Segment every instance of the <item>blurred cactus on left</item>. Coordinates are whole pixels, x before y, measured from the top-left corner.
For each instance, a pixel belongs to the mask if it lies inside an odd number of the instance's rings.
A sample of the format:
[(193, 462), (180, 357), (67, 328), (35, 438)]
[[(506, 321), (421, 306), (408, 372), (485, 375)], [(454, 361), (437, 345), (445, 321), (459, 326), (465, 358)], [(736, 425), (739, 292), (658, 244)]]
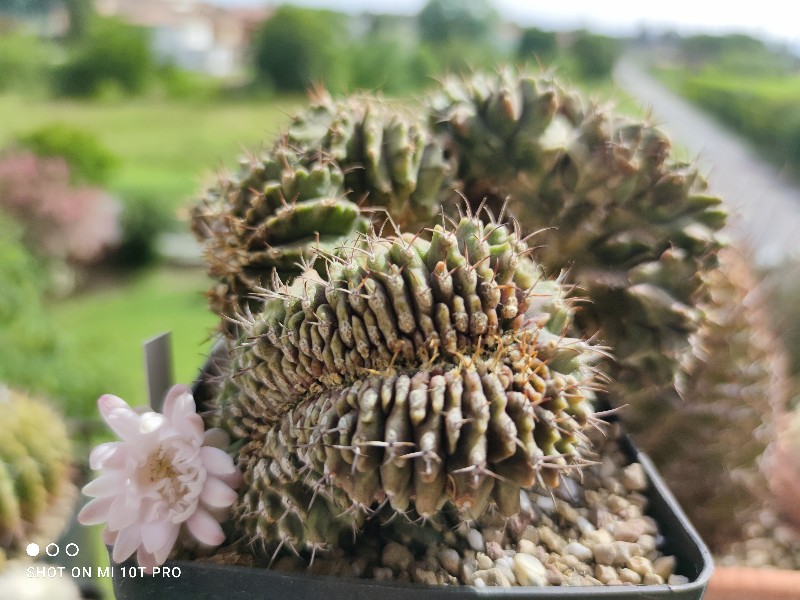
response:
[(32, 542), (50, 542), (57, 539), (71, 515), (77, 492), (72, 484), (71, 449), (65, 424), (59, 414), (42, 401), (0, 385), (0, 408), (3, 414), (4, 434), (0, 438), (0, 553), (10, 558), (25, 554), (25, 545)]

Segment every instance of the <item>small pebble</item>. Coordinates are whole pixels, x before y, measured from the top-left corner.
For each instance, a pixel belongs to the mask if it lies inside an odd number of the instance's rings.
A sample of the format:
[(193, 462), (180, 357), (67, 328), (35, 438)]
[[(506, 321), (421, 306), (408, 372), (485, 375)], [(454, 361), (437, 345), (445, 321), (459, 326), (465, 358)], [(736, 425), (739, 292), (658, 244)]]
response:
[(492, 541), (487, 541), (486, 546), (486, 555), (491, 559), (495, 561), (500, 558), (504, 556), (504, 553), (502, 547), (498, 542)]
[(676, 565), (676, 561), (675, 557), (670, 555), (671, 556), (661, 556), (653, 561), (653, 571), (665, 580), (667, 580), (674, 572)]
[(488, 586), (511, 587), (511, 584), (500, 569), (494, 567), (489, 569), (477, 571), (475, 574), (476, 581), (481, 580)]
[(622, 470), (621, 482), (629, 491), (642, 491), (646, 490), (648, 485), (646, 473), (640, 463), (633, 463)]
[(643, 585), (660, 585), (664, 583), (664, 579), (660, 576), (654, 573), (649, 573), (643, 576)]
[(643, 577), (653, 572), (653, 567), (651, 562), (647, 558), (640, 556), (633, 556), (628, 559), (627, 564), (628, 567)]
[(520, 584), (524, 586), (533, 586), (540, 587), (546, 585), (547, 581), (547, 571), (543, 564), (536, 557), (523, 553), (517, 553), (514, 557), (514, 572)]
[(537, 547), (535, 543), (527, 539), (521, 539), (518, 544), (517, 547), (518, 552), (522, 552), (524, 553), (533, 555), (536, 547)]
[(594, 557), (596, 562), (603, 565), (611, 565), (615, 562), (616, 554), (614, 547), (611, 544), (599, 543), (592, 548)]
[(425, 584), (430, 585), (437, 585), (438, 583), (437, 578), (435, 573), (421, 568), (415, 568), (413, 574), (413, 580), (416, 582)]
[(484, 540), (481, 534), (478, 530), (474, 529), (470, 529), (467, 534), (467, 541), (472, 548), (476, 551), (484, 551)]
[(442, 548), (438, 553), (437, 558), (443, 569), (453, 576), (457, 576), (459, 570), (461, 559), (457, 551), (451, 548)]
[(640, 574), (628, 568), (623, 568), (619, 570), (619, 579), (625, 583), (638, 584), (642, 583), (642, 578)]
[(608, 565), (598, 564), (595, 568), (595, 577), (603, 583), (607, 584), (611, 581), (618, 578), (616, 570), (612, 567)]
[(564, 547), (564, 552), (575, 557), (580, 560), (586, 562), (590, 561), (593, 557), (592, 550), (578, 542), (571, 542)]
[(478, 552), (476, 556), (477, 564), (478, 568), (482, 570), (486, 570), (492, 568), (494, 564), (491, 558), (487, 555), (482, 552)]
[(563, 538), (557, 535), (553, 530), (548, 527), (541, 527), (538, 529), (540, 542), (544, 544), (548, 549), (554, 552), (562, 553), (566, 544)]
[(405, 571), (414, 560), (414, 555), (405, 547), (395, 542), (391, 542), (383, 549), (382, 558), (382, 562), (384, 566), (400, 571)]
[(674, 574), (669, 576), (667, 580), (668, 585), (673, 586), (683, 585), (689, 583), (688, 577), (681, 575)]
[(385, 567), (375, 567), (373, 570), (373, 578), (378, 581), (387, 581), (393, 579), (393, 572), (391, 568)]

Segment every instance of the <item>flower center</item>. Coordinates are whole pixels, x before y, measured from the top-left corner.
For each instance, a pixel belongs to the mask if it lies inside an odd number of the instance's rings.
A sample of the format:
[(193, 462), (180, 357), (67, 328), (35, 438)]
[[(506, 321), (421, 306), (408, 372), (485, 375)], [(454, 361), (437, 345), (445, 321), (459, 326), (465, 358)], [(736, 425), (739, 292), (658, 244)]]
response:
[(173, 480), (177, 475), (171, 460), (166, 454), (163, 447), (159, 446), (156, 450), (149, 455), (146, 465), (149, 475), (149, 482), (154, 483), (163, 480)]

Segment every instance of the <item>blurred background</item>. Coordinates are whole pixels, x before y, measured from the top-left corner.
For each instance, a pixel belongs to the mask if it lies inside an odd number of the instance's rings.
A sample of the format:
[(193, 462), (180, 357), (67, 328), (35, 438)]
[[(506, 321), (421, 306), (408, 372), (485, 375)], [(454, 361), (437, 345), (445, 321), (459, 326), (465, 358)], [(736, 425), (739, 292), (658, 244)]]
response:
[(379, 11), (372, 2), (329, 1), (286, 3), (227, 0), (0, 0), (0, 382), (31, 395), (44, 397), (66, 416), (79, 465), (105, 434), (94, 404), (101, 393), (115, 393), (134, 405), (146, 402), (141, 342), (163, 331), (172, 331), (176, 381), (191, 382), (208, 352), (217, 318), (208, 311), (203, 293), (207, 285), (199, 249), (188, 232), (186, 207), (221, 170), (236, 169), (238, 155), (270, 145), (292, 113), (304, 105), (306, 89), (321, 83), (336, 93), (367, 89), (414, 103), (437, 76), (522, 63), (553, 69), (563, 78), (635, 115), (650, 113), (674, 135), (679, 155), (706, 165), (715, 192), (723, 194), (737, 215), (730, 235), (745, 238), (771, 292), (774, 321), (792, 355), (794, 371), (800, 370), (800, 268), (796, 265), (800, 221), (800, 31), (776, 3), (713, 11), (685, 1), (659, 7), (630, 2), (574, 2), (562, 7), (517, 0), (396, 0)]

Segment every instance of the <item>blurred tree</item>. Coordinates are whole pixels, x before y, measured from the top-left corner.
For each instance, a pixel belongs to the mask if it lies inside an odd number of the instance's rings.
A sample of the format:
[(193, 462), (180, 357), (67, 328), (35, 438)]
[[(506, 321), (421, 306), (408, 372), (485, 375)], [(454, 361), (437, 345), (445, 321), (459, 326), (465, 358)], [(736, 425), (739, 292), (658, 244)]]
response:
[(557, 42), (555, 33), (550, 31), (545, 31), (534, 27), (530, 27), (523, 30), (517, 49), (517, 56), (521, 60), (537, 59), (546, 63), (552, 61), (557, 52)]
[(341, 59), (341, 44), (347, 30), (347, 23), (343, 15), (329, 11), (309, 9), (282, 4), (273, 16), (267, 20), (257, 35), (254, 44), (254, 60), (259, 79), (283, 91), (304, 91), (314, 83), (323, 82), (330, 88), (340, 89), (346, 76), (346, 64)]
[(430, 0), (418, 15), (418, 23), (422, 40), (435, 45), (445, 44), (455, 39), (463, 39), (468, 40), (475, 44), (479, 44), (485, 41), (498, 21), (498, 15), (491, 3), (487, 0)]
[(589, 79), (598, 79), (610, 76), (612, 70), (619, 53), (619, 43), (617, 39), (606, 36), (594, 34), (581, 30), (577, 35), (571, 47), (571, 52), (575, 59), (579, 76)]
[(115, 86), (125, 93), (134, 94), (141, 93), (155, 74), (155, 63), (151, 52), (147, 32), (143, 29), (111, 18), (94, 19), (85, 39), (78, 47), (70, 60), (57, 72), (55, 83), (58, 93), (69, 96), (95, 96), (110, 86)]

